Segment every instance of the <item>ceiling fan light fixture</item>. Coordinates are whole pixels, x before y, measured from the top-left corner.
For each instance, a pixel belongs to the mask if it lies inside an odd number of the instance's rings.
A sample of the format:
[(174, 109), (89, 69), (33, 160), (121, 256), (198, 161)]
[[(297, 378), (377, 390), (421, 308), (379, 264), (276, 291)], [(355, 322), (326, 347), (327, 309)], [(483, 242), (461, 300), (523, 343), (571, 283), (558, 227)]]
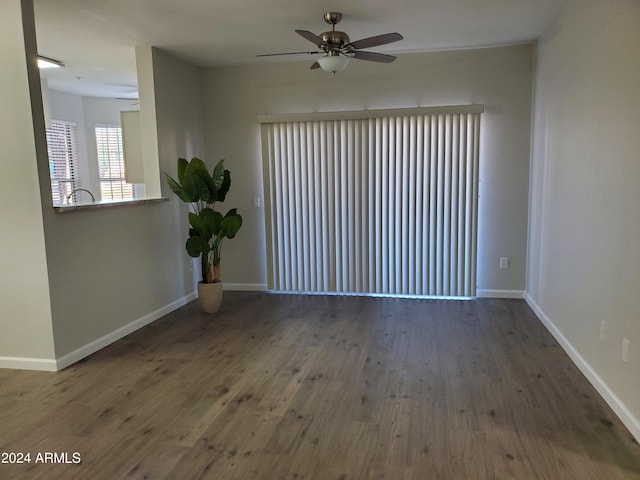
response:
[[(320, 54), (324, 53), (324, 56), (313, 63), (310, 68), (311, 70), (322, 69), (333, 74), (343, 70), (347, 67), (351, 59), (388, 63), (393, 62), (397, 58), (391, 55), (362, 50), (395, 42), (404, 39), (399, 33), (389, 33), (365, 38), (352, 42), (346, 33), (335, 29), (336, 24), (340, 22), (342, 14), (338, 12), (327, 12), (324, 16), (324, 21), (331, 25), (331, 30), (318, 35), (306, 30), (295, 29), (295, 32), (318, 48), (318, 52), (306, 52), (311, 54), (316, 53)], [(298, 54), (302, 52), (291, 52), (287, 53), (276, 53), (257, 56), (268, 56)]]
[(345, 69), (350, 62), (351, 58), (344, 55), (332, 55), (330, 54), (317, 60), (318, 63), (322, 69), (333, 74), (341, 71)]

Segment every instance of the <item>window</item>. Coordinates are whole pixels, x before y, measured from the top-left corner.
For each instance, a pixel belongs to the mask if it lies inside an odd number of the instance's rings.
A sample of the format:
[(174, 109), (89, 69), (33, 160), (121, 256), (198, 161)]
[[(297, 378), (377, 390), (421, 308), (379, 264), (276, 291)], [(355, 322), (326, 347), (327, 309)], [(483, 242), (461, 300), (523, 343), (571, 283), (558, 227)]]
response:
[(478, 164), (481, 105), (387, 111), (352, 112), (261, 117), (266, 199), (268, 288), (277, 290), (408, 295), (475, 296)]
[(76, 187), (75, 167), (74, 164), (77, 159), (77, 127), (75, 123), (56, 120), (52, 120), (51, 126), (46, 129), (46, 134), (52, 195), (53, 204), (56, 205), (75, 203), (75, 194), (72, 194)]
[(122, 131), (120, 126), (112, 125), (96, 125), (95, 130), (96, 135), (97, 151), (101, 196), (102, 200), (116, 200), (133, 199), (136, 197), (135, 192), (135, 186), (126, 182), (122, 140)]

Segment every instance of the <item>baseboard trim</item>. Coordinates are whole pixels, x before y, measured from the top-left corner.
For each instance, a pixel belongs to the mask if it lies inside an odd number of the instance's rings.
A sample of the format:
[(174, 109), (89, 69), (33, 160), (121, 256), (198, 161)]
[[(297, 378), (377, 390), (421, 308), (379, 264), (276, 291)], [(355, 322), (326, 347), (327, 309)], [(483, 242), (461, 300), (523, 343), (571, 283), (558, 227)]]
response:
[[(343, 292), (330, 292), (284, 291), (272, 291), (279, 293), (304, 294), (337, 295), (372, 296), (380, 296), (416, 298), (431, 298), (438, 299), (446, 297), (434, 295), (411, 295), (389, 294), (375, 294), (363, 292), (355, 292), (351, 293)], [(523, 299), (526, 292), (519, 290), (506, 290), (478, 289), (476, 292), (476, 297), (517, 299)], [(224, 289), (230, 291), (269, 291), (267, 284), (224, 283)], [(447, 297), (446, 298), (458, 299), (461, 297)]]
[(196, 291), (185, 296), (124, 326), (77, 349), (55, 360), (55, 370), (61, 370), (109, 345), (131, 333), (145, 326), (197, 298)]
[(640, 421), (626, 406), (621, 400), (609, 387), (606, 383), (580, 354), (542, 309), (528, 293), (526, 293), (524, 299), (545, 326), (555, 338), (576, 365), (624, 424), (636, 440), (640, 442)]
[(233, 291), (267, 291), (267, 285), (265, 284), (236, 283), (228, 283), (224, 282), (223, 287), (224, 290)]
[(483, 289), (477, 289), (476, 294), (477, 297), (493, 298), (516, 299), (523, 299), (525, 295), (525, 291), (513, 290), (505, 290)]
[(7, 369), (32, 370), (53, 372), (57, 371), (56, 361), (52, 359), (36, 358), (20, 357), (0, 356), (0, 368)]

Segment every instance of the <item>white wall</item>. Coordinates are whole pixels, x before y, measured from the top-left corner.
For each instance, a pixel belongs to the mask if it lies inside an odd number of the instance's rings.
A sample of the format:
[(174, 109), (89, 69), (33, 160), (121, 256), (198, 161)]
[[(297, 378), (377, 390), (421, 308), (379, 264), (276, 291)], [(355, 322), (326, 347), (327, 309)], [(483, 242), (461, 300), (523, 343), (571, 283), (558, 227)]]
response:
[(158, 162), (159, 154), (158, 120), (156, 108), (156, 99), (154, 67), (154, 47), (141, 45), (135, 48), (139, 98), (140, 102), (140, 138), (142, 154), (142, 165), (146, 195), (152, 197), (161, 197), (161, 189), (160, 166)]
[[(88, 188), (93, 194), (100, 201), (100, 186), (97, 159), (97, 150), (95, 134), (95, 124), (101, 124), (120, 125), (120, 111), (129, 110), (137, 110), (139, 107), (136, 101), (119, 99), (94, 97), (85, 97), (49, 89), (50, 109), (52, 119), (75, 122), (78, 128), (77, 132), (78, 142), (78, 156), (76, 167), (77, 188)], [(87, 194), (79, 193), (78, 200), (82, 202), (90, 200)]]
[[(640, 439), (640, 276), (640, 223), (638, 215), (640, 204), (640, 57), (640, 3), (634, 0), (614, 0), (609, 2), (571, 1), (555, 27), (539, 41), (537, 55), (534, 129), (531, 180), (531, 206), (527, 292), (528, 299), (585, 373), (626, 423), (636, 437)], [(629, 363), (621, 361), (622, 338), (630, 340)], [(598, 339), (601, 320), (607, 321), (606, 340)]]
[[(3, 165), (10, 181), (0, 192), (2, 209), (0, 290), (2, 294), (0, 305), (0, 366), (52, 370), (72, 363), (194, 298), (195, 285), (184, 243), (187, 232), (186, 207), (175, 199), (165, 202), (55, 213), (52, 207), (48, 162), (39, 75), (36, 65), (37, 50), (32, 0), (10, 0), (0, 5), (0, 26), (3, 31), (0, 52), (6, 69), (0, 77), (0, 110), (2, 117), (0, 140), (6, 155)], [(160, 170), (174, 171), (178, 156), (203, 155), (200, 78), (198, 69), (149, 47), (150, 65), (141, 84), (152, 85), (151, 108), (161, 118), (156, 122), (162, 130)]]
[[(89, 168), (85, 130), (84, 110), (83, 106), (82, 97), (48, 89), (49, 107), (49, 111), (51, 114), (51, 119), (75, 122), (77, 126), (77, 142), (78, 146), (77, 159), (75, 163), (76, 183), (76, 188), (83, 188), (92, 189), (91, 176)], [(84, 200), (90, 200), (88, 198), (80, 197)]]
[[(247, 287), (266, 285), (266, 270), (263, 209), (252, 209), (252, 196), (263, 196), (260, 144), (257, 114), (267, 114), (485, 103), (485, 113), (482, 118), (478, 260), (478, 289), (523, 292), (525, 283), (533, 49), (531, 44), (500, 48), (403, 55), (392, 65), (353, 61), (346, 70), (334, 76), (322, 71), (309, 71), (310, 61), (256, 66), (207, 69), (204, 79), (205, 103), (205, 148), (210, 166), (223, 157), (232, 175), (232, 187), (225, 206), (238, 207), (245, 220), (243, 228), (235, 240), (225, 243), (223, 255), (223, 276), (225, 283)], [(500, 256), (511, 257), (510, 270), (499, 270)]]
[[(99, 124), (120, 125), (121, 121), (120, 116), (120, 111), (129, 110), (136, 110), (139, 108), (134, 100), (128, 100), (108, 98), (90, 97), (82, 97), (82, 102), (84, 117), (84, 134), (86, 141), (87, 164), (89, 177), (89, 188), (97, 199), (101, 199), (100, 192), (99, 171), (98, 167), (97, 148), (95, 133), (95, 126)], [(77, 200), (81, 201), (87, 198), (79, 195)]]
[[(43, 125), (42, 109), (33, 113), (30, 97), (26, 57), (30, 62), (30, 68), (36, 71), (35, 62), (36, 49), (33, 41), (28, 42), (26, 48), (20, 0), (8, 0), (0, 3), (0, 30), (2, 34), (0, 45), (0, 57), (3, 63), (0, 78), (0, 144), (3, 150), (2, 168), (5, 181), (0, 189), (0, 217), (2, 224), (0, 231), (0, 263), (2, 267), (0, 278), (0, 366), (27, 367), (49, 369), (53, 367), (54, 349), (49, 296), (49, 287), (38, 175), (36, 167), (36, 146), (34, 142), (34, 115), (40, 115), (40, 125)], [(32, 20), (24, 26), (28, 37), (33, 38), (34, 27)], [(27, 2), (25, 6), (28, 11), (32, 8)]]
[[(44, 221), (48, 256), (56, 355), (64, 364), (90, 353), (96, 345), (104, 345), (134, 325), (140, 326), (193, 297), (195, 287), (189, 267), (190, 261), (183, 248), (187, 233), (187, 223), (182, 204), (175, 199), (167, 202), (56, 213), (47, 205), (43, 205)], [(153, 75), (156, 82), (156, 107), (160, 129), (160, 170), (174, 170), (178, 156), (202, 153), (202, 128), (200, 110), (200, 86), (197, 69), (166, 54), (158, 53), (157, 62), (154, 55)], [(47, 161), (40, 159), (40, 171), (45, 172)], [(85, 120), (91, 116), (85, 109)]]

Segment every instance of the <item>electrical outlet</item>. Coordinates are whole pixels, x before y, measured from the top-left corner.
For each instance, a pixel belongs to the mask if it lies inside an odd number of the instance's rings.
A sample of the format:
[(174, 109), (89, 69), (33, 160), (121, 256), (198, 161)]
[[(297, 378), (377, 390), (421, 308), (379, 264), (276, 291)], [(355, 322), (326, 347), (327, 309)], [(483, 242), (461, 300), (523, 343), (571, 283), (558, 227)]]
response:
[(600, 324), (600, 340), (604, 341), (606, 337), (605, 331), (606, 333), (606, 328), (607, 322), (603, 320), (602, 320)]
[(261, 200), (260, 197), (256, 196), (254, 197), (253, 198), (253, 207), (256, 208), (260, 208), (261, 204)]
[(500, 269), (508, 269), (509, 267), (509, 257), (500, 257)]
[(623, 362), (627, 363), (628, 361), (629, 340), (625, 338), (625, 339), (622, 340), (622, 345), (621, 358)]

